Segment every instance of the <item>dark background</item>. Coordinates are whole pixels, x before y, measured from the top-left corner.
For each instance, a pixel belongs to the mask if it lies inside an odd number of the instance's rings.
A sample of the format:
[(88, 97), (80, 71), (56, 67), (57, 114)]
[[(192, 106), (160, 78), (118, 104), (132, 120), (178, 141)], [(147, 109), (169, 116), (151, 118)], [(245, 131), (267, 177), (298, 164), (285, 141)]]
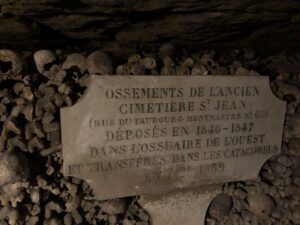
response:
[(300, 29), (300, 1), (292, 0), (207, 0), (83, 0), (0, 0), (0, 47), (14, 49), (65, 48), (75, 46), (86, 49), (94, 49), (100, 47), (115, 54), (123, 54), (137, 48), (143, 49), (152, 48), (165, 42), (169, 42), (189, 48), (233, 48), (250, 47), (267, 51), (276, 51), (280, 50), (293, 51), (299, 49)]

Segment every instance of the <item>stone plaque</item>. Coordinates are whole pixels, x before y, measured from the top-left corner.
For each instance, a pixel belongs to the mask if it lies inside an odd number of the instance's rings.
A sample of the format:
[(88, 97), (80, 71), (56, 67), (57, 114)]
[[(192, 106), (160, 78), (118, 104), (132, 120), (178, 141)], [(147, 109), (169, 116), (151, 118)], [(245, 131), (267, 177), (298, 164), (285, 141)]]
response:
[(285, 103), (275, 97), (270, 88), (268, 77), (232, 76), (92, 76), (90, 85), (84, 96), (73, 106), (61, 109), (62, 141), (64, 163), (63, 167), (64, 175), (83, 179), (89, 183), (93, 189), (96, 196), (99, 200), (143, 194), (156, 194), (189, 187), (257, 178), (260, 168), (267, 159), (280, 152), (285, 112)]

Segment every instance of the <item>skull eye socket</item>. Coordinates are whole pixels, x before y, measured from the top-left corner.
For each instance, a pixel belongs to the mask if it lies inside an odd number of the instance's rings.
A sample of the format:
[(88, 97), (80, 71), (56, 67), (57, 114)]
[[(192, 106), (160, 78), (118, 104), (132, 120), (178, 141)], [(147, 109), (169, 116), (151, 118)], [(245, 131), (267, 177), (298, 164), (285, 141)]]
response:
[(54, 63), (49, 63), (45, 64), (43, 68), (45, 69), (43, 70), (49, 71), (53, 64)]
[(5, 62), (0, 60), (0, 71), (4, 73), (8, 72), (11, 68), (12, 70), (12, 62), (8, 61), (10, 62)]

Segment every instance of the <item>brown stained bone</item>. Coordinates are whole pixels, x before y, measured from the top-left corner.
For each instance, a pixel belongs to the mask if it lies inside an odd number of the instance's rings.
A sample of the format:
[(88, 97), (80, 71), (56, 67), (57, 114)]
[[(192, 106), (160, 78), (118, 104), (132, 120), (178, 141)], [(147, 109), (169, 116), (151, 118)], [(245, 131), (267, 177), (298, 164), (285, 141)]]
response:
[(73, 210), (71, 213), (72, 217), (73, 217), (75, 224), (81, 224), (83, 220), (82, 217), (78, 211), (79, 210)]
[(141, 59), (141, 55), (136, 53), (131, 55), (128, 57), (128, 64), (131, 64), (139, 62)]
[(167, 56), (168, 57), (164, 57), (162, 60), (162, 61), (164, 65), (165, 66), (170, 67), (174, 67), (175, 65), (174, 61), (171, 59), (173, 58), (171, 58)]
[(64, 95), (62, 94), (56, 93), (54, 96), (54, 104), (58, 107), (59, 107), (63, 106), (64, 102)]
[(31, 89), (31, 87), (27, 86), (25, 86), (22, 90), (22, 97), (29, 101), (33, 99), (34, 97), (34, 95)]
[(176, 66), (175, 69), (175, 74), (178, 75), (190, 75), (190, 71), (188, 67), (186, 66)]
[(62, 212), (62, 208), (60, 204), (53, 201), (49, 202), (45, 205), (45, 218), (47, 219), (51, 218), (52, 212), (53, 211), (57, 212), (58, 213)]
[(46, 137), (45, 136), (45, 134), (40, 123), (33, 121), (31, 122), (26, 124), (25, 129), (25, 136), (27, 140), (31, 139), (33, 136), (33, 134), (37, 135), (37, 137), (42, 138)]
[(107, 75), (108, 75), (112, 74), (113, 70), (112, 61), (108, 54), (102, 50), (97, 50), (99, 51), (92, 52), (86, 59), (86, 67), (90, 74)]
[(141, 65), (142, 65), (146, 68), (144, 69), (148, 69), (151, 70), (156, 68), (157, 64), (156, 60), (152, 57), (144, 57), (146, 58), (142, 58), (140, 61)]
[(64, 100), (67, 105), (68, 106), (69, 106), (73, 105), (73, 101), (68, 95), (64, 95)]
[(63, 70), (60, 66), (55, 64), (55, 65), (52, 66), (49, 71), (46, 71), (42, 74), (45, 76), (50, 80), (46, 83), (49, 85), (60, 85), (65, 77), (66, 77), (67, 72)]
[(52, 158), (50, 157), (47, 158), (46, 166), (47, 170), (46, 168), (46, 173), (49, 177), (50, 176), (54, 173), (55, 170), (53, 166), (52, 165)]
[(38, 224), (39, 220), (39, 217), (37, 216), (30, 216), (27, 222), (25, 222), (29, 225), (34, 225)]
[(46, 225), (62, 225), (62, 222), (60, 218), (53, 216), (52, 218), (46, 219), (45, 219), (43, 224)]
[(82, 196), (81, 194), (77, 194), (77, 195), (72, 196), (66, 201), (65, 206), (67, 212), (71, 212), (77, 209), (80, 205), (82, 200)]
[(1, 170), (0, 177), (0, 186), (9, 183), (15, 182), (20, 180), (27, 179), (29, 176), (29, 171), (27, 159), (22, 153), (14, 151), (7, 151), (4, 153), (0, 153), (0, 172)]
[(48, 124), (50, 124), (55, 118), (53, 114), (48, 112), (45, 112), (45, 113), (42, 119), (42, 123), (43, 125)]
[(35, 112), (36, 116), (38, 119), (42, 119), (45, 111), (51, 113), (55, 113), (57, 109), (55, 105), (52, 102), (51, 96), (46, 96), (40, 99), (36, 102)]
[(181, 64), (181, 66), (185, 67), (192, 68), (194, 64), (194, 60), (191, 58), (189, 57), (185, 59)]
[(44, 97), (44, 98), (38, 100), (35, 106), (35, 114), (38, 120), (42, 119), (44, 115), (44, 106), (47, 104), (51, 104), (50, 100), (49, 99)]
[(53, 161), (51, 157), (48, 157), (46, 162), (45, 165), (47, 168), (51, 166), (52, 166)]
[(16, 103), (14, 104), (21, 105), (25, 105), (27, 101), (27, 100), (21, 97), (20, 98), (16, 98), (14, 102)]
[(242, 220), (246, 221), (250, 221), (254, 224), (258, 224), (259, 218), (258, 220), (257, 216), (253, 215), (252, 213), (247, 210), (242, 210), (241, 212), (241, 216)]
[(47, 185), (48, 187), (47, 181), (40, 175), (39, 174), (36, 178), (36, 180), (38, 187), (42, 189), (43, 190), (47, 190)]
[(1, 100), (1, 103), (5, 105), (10, 104), (8, 103), (13, 103), (14, 99), (13, 96), (9, 95), (6, 95), (8, 96), (4, 96)]
[(38, 204), (39, 204), (41, 198), (41, 194), (40, 189), (39, 189), (35, 187), (30, 187), (30, 188), (26, 190), (31, 196), (31, 199), (33, 203)]
[(7, 110), (5, 105), (1, 103), (0, 104), (0, 115), (4, 115), (6, 113), (6, 109)]
[(250, 75), (250, 71), (247, 69), (241, 66), (237, 68), (235, 72), (235, 75), (239, 75), (248, 76)]
[(285, 82), (279, 81), (278, 80), (272, 83), (274, 84), (271, 85), (274, 85), (276, 90), (276, 94), (279, 98), (284, 99), (282, 98), (287, 97), (289, 96), (293, 98), (293, 99), (294, 100), (289, 103), (295, 106), (295, 107), (299, 105), (300, 101), (300, 89), (296, 86), (292, 84), (289, 84)]
[(68, 70), (74, 68), (78, 68), (82, 75), (86, 70), (86, 60), (84, 55), (78, 53), (74, 53), (69, 55), (68, 55), (62, 66), (63, 71), (64, 70)]
[(13, 87), (13, 90), (16, 95), (19, 96), (23, 89), (25, 85), (24, 84), (24, 83), (17, 82), (19, 83), (15, 83)]
[(269, 195), (265, 194), (259, 194), (257, 195), (249, 195), (247, 198), (247, 199), (249, 206), (249, 210), (255, 215), (262, 218), (266, 218), (271, 213), (275, 206), (275, 204), (273, 200)]
[(33, 55), (36, 66), (38, 72), (42, 74), (45, 70), (45, 66), (48, 64), (53, 63), (56, 59), (55, 55), (50, 51), (48, 50), (40, 50), (36, 52), (35, 51), (34, 55)]
[(201, 65), (210, 66), (214, 65), (215, 64), (215, 60), (214, 62), (213, 58), (215, 55), (215, 50), (207, 50), (202, 54), (201, 54), (197, 60), (197, 62), (201, 64)]
[(88, 87), (90, 79), (90, 76), (87, 74), (83, 76), (77, 80), (77, 83), (82, 87)]
[(11, 69), (7, 72), (11, 72), (15, 75), (19, 74), (22, 72), (23, 66), (23, 61), (21, 57), (16, 53), (10, 50), (5, 49), (1, 49), (0, 52), (0, 61), (8, 63), (11, 63)]
[(290, 129), (289, 130), (291, 138), (300, 138), (300, 113), (298, 113), (291, 115), (291, 116), (288, 123)]
[(292, 161), (291, 157), (290, 157), (286, 155), (282, 155), (278, 156), (275, 160), (282, 165), (286, 167), (291, 167), (293, 165), (293, 161)]
[(176, 73), (176, 71), (174, 67), (168, 66), (164, 66), (161, 71), (160, 74), (163, 75), (175, 75)]
[(123, 75), (123, 69), (124, 65), (118, 65), (116, 69), (116, 74), (119, 75)]
[(63, 83), (59, 85), (58, 90), (60, 94), (64, 94), (68, 95), (70, 94), (72, 90), (69, 84), (67, 83)]
[(124, 199), (112, 199), (114, 200), (109, 200), (101, 202), (99, 204), (101, 208), (105, 213), (110, 214), (117, 214), (124, 213), (127, 207), (127, 205)]
[(202, 65), (198, 64), (195, 64), (192, 69), (191, 71), (191, 75), (208, 75), (208, 71), (206, 67)]
[(22, 111), (24, 107), (23, 105), (17, 105), (12, 108), (10, 116), (14, 117), (15, 118), (19, 116)]
[(16, 137), (8, 139), (7, 144), (7, 149), (10, 151), (12, 151), (17, 147), (21, 150), (25, 152), (27, 152), (27, 148), (24, 142), (25, 141), (20, 138), (22, 137), (17, 136)]
[(248, 193), (249, 194), (267, 193), (270, 189), (270, 185), (268, 183), (261, 181), (260, 182), (256, 181), (246, 181), (245, 184), (246, 187), (244, 188)]
[(270, 162), (269, 164), (271, 168), (273, 174), (277, 177), (284, 177), (288, 175), (287, 172), (287, 168), (279, 163), (275, 162)]
[(233, 202), (231, 197), (223, 193), (221, 193), (213, 200), (210, 206), (208, 211), (211, 217), (218, 219), (221, 219), (225, 217), (226, 216), (228, 216), (233, 206)]
[(72, 182), (66, 182), (65, 184), (68, 190), (68, 193), (72, 196), (76, 196), (76, 195), (78, 192), (79, 187), (75, 184)]
[[(244, 188), (238, 188), (238, 187), (234, 190), (233, 195), (239, 198), (240, 199), (245, 199), (247, 197), (247, 193), (246, 190), (242, 189)], [(240, 209), (241, 209), (241, 206), (236, 207)]]
[(17, 224), (17, 222), (18, 222), (20, 218), (20, 214), (17, 209), (10, 207), (12, 206), (7, 205), (0, 209), (0, 218), (3, 222), (5, 220), (3, 219), (8, 219), (8, 223), (11, 224)]
[(51, 123), (47, 123), (43, 124), (43, 128), (44, 132), (48, 133), (53, 132), (60, 130), (60, 123), (56, 121), (55, 121)]
[(299, 224), (300, 222), (300, 206), (296, 206), (298, 207), (294, 207), (292, 211), (291, 218), (291, 220), (294, 222), (292, 223)]
[(51, 146), (56, 146), (61, 144), (61, 134), (60, 130), (58, 130), (56, 131), (47, 133), (47, 139), (50, 143)]
[(6, 139), (8, 135), (9, 132), (13, 132), (15, 134), (20, 135), (21, 133), (21, 131), (15, 123), (13, 119), (9, 119), (4, 122), (4, 124), (3, 129), (1, 135), (4, 139)]
[(136, 63), (132, 63), (130, 66), (131, 71), (130, 72), (131, 75), (144, 75), (145, 73), (145, 69), (144, 65), (143, 65), (138, 62), (134, 62)]
[(6, 139), (2, 136), (0, 136), (0, 151), (3, 151), (5, 149), (5, 145)]
[(24, 116), (28, 121), (32, 121), (33, 120), (34, 112), (34, 107), (32, 103), (29, 103), (27, 104), (23, 107), (21, 112), (23, 112), (21, 113), (25, 115)]
[(130, 75), (132, 70), (131, 67), (131, 65), (127, 64), (123, 64), (125, 65), (119, 65), (116, 70), (116, 74), (119, 75)]
[(46, 95), (46, 91), (48, 87), (46, 83), (42, 82), (44, 83), (41, 83), (35, 91), (35, 95), (37, 98), (41, 98), (45, 96)]
[(72, 215), (69, 213), (68, 213), (64, 215), (64, 219), (63, 220), (65, 225), (70, 225), (74, 224), (74, 221)]
[(42, 140), (35, 136), (35, 137), (29, 140), (28, 144), (28, 148), (29, 152), (33, 153), (36, 150), (40, 151), (40, 150), (44, 149), (44, 142), (43, 144)]
[(53, 174), (55, 170), (52, 166), (48, 166), (50, 167), (47, 167), (46, 172), (47, 175), (49, 176)]
[(45, 97), (46, 96), (48, 97), (51, 98), (55, 95), (56, 91), (56, 89), (54, 87), (46, 86), (44, 90)]
[[(228, 69), (225, 67), (219, 66), (214, 67), (210, 72), (211, 72), (211, 75), (229, 75)], [(251, 74), (252, 69), (250, 72)]]
[(22, 80), (25, 85), (31, 85), (32, 83), (32, 76), (31, 75), (28, 75), (24, 76)]
[(10, 95), (10, 90), (9, 92), (8, 88), (4, 88), (0, 90), (0, 97), (3, 98), (9, 95)]

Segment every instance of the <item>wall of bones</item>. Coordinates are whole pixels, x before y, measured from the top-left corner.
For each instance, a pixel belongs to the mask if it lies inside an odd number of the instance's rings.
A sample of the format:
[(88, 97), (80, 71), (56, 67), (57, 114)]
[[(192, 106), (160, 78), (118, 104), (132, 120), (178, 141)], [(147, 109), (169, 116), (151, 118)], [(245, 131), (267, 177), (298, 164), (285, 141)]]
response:
[(0, 218), (0, 224), (24, 224), (28, 225), (41, 224), (111, 224), (142, 225), (150, 224), (150, 218), (133, 197), (101, 201), (95, 200), (91, 189), (83, 180), (62, 176), (62, 157), (59, 108), (72, 105), (83, 95), (88, 83), (90, 74), (147, 75), (190, 75), (197, 76), (230, 75), (256, 76), (265, 75), (270, 76), (270, 84), (275, 96), (288, 102), (281, 154), (269, 159), (262, 168), (258, 180), (250, 181), (224, 183), (221, 194), (214, 199), (208, 211), (206, 221), (207, 225), (224, 224), (258, 224), (291, 225), (300, 223), (300, 116), (299, 112), (300, 94), (299, 86), (300, 70), (300, 54), (284, 52), (272, 55), (263, 55), (251, 49), (221, 50), (203, 49), (189, 52), (167, 42), (151, 52), (137, 52), (116, 60), (113, 54), (109, 54), (102, 50), (90, 51), (50, 50), (24, 51), (0, 50)]

